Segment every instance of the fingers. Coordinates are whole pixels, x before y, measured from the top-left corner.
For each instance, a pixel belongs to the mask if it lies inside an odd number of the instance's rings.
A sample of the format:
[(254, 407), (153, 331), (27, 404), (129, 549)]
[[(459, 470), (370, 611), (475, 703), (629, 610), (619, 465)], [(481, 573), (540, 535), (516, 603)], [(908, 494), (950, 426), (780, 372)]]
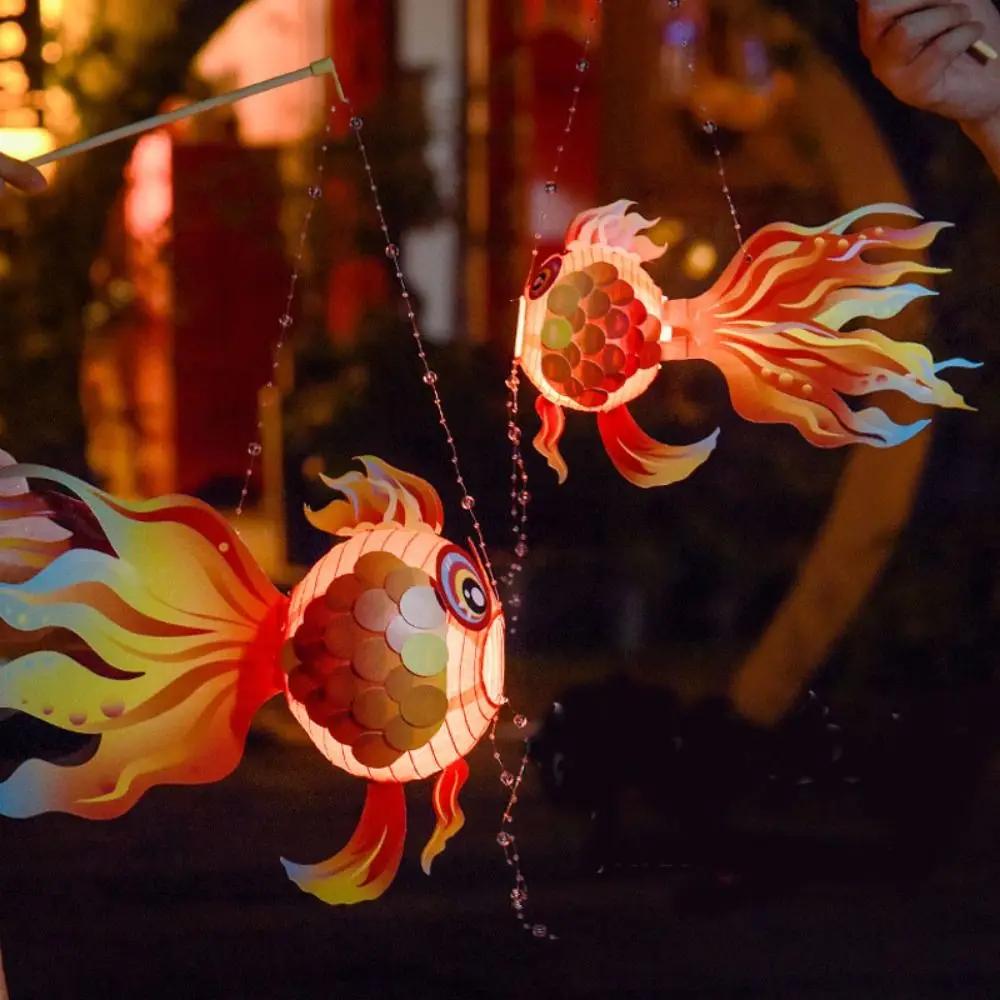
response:
[(931, 0), (857, 0), (864, 39), (874, 40), (879, 38), (900, 19), (924, 9), (947, 5)]
[(4, 181), (25, 192), (37, 192), (43, 190), (46, 186), (45, 178), (36, 168), (27, 163), (0, 153), (0, 187)]
[[(923, 52), (939, 38), (956, 29), (973, 24), (970, 9), (963, 3), (950, 3), (918, 10), (889, 24), (882, 34), (882, 47), (886, 58), (891, 59), (896, 65), (907, 65), (914, 62)], [(973, 40), (977, 40), (983, 29), (978, 24), (979, 32)]]
[(967, 52), (969, 48), (983, 36), (985, 29), (981, 23), (971, 22), (954, 28), (936, 37), (912, 62), (911, 71), (916, 79), (928, 81), (940, 79), (950, 64)]

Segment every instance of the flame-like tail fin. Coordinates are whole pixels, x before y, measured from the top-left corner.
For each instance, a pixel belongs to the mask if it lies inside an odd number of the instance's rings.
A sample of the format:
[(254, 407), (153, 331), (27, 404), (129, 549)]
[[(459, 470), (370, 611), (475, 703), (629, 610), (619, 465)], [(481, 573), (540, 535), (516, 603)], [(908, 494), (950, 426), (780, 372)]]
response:
[[(68, 731), (99, 736), (98, 750), (84, 763), (65, 767), (34, 759), (23, 763), (0, 787), (0, 814), (19, 818), (57, 810), (98, 820), (125, 813), (149, 787), (159, 784), (196, 784), (222, 779), (238, 765), (252, 717), (263, 702), (281, 689), (275, 663), (284, 601), (224, 519), (201, 502), (180, 496), (126, 504), (67, 474), (31, 464), (0, 467), (0, 525), (4, 525), (4, 565), (19, 570), (0, 574), (0, 708), (19, 710)], [(11, 506), (29, 502), (44, 512), (45, 531), (12, 531)], [(25, 492), (28, 480), (48, 482), (74, 495), (53, 491)], [(54, 548), (40, 566), (35, 558), (40, 537)], [(44, 533), (61, 524), (63, 537), (51, 541)]]
[(865, 251), (882, 249), (912, 251), (926, 248), (948, 223), (925, 222), (904, 230), (872, 225), (860, 232), (847, 232), (854, 224), (877, 214), (922, 218), (904, 205), (883, 204), (864, 207), (822, 227), (808, 228), (782, 223), (767, 226), (752, 236), (715, 285), (705, 294), (693, 300), (667, 300), (663, 320), (673, 328), (676, 343), (688, 339), (691, 356), (703, 356), (724, 371), (735, 410), (748, 421), (791, 423), (815, 446), (832, 447), (861, 442), (884, 448), (902, 443), (926, 427), (927, 419), (900, 426), (877, 406), (854, 411), (843, 398), (885, 390), (898, 391), (916, 401), (945, 408), (972, 409), (938, 373), (950, 367), (979, 367), (961, 358), (936, 363), (927, 347), (897, 342), (870, 328), (842, 332), (847, 324), (859, 319), (888, 319), (900, 313), (910, 302), (935, 293), (920, 284), (897, 282), (906, 275), (947, 273), (911, 259), (877, 263), (863, 260)]
[(403, 787), (395, 783), (368, 782), (366, 798), (359, 824), (346, 847), (328, 860), (312, 865), (304, 865), (281, 859), (288, 876), (299, 888), (326, 903), (346, 905), (372, 900), (382, 895), (394, 879), (401, 860), (406, 831), (406, 807)]

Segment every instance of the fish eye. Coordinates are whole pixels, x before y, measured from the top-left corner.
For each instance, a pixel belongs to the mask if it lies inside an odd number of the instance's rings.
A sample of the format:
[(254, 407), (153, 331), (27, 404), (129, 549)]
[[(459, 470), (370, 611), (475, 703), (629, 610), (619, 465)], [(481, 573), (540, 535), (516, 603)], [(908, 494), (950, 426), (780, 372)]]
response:
[(445, 605), (466, 628), (476, 631), (486, 627), (490, 603), (487, 590), (476, 567), (468, 555), (456, 546), (448, 546), (442, 550), (438, 560), (437, 581)]
[(535, 300), (548, 291), (560, 273), (562, 260), (559, 256), (553, 256), (547, 260), (531, 279), (527, 288), (529, 298)]

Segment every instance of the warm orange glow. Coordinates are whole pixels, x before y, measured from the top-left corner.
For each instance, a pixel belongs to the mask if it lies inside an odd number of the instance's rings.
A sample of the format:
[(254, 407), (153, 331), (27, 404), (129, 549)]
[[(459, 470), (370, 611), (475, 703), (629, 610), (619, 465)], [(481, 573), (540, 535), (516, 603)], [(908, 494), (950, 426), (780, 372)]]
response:
[(20, 55), (24, 52), (27, 42), (26, 35), (20, 25), (12, 21), (0, 24), (0, 58), (12, 58)]
[[(734, 410), (747, 421), (791, 424), (813, 445), (830, 449), (856, 443), (887, 449), (905, 442), (927, 426), (929, 419), (897, 425), (883, 409), (853, 409), (844, 398), (880, 390), (896, 391), (916, 401), (953, 409), (971, 409), (939, 372), (950, 367), (979, 367), (961, 358), (938, 362), (919, 344), (897, 343), (874, 329), (844, 333), (844, 327), (860, 318), (892, 319), (912, 301), (930, 293), (922, 284), (897, 284), (906, 275), (945, 272), (915, 261), (874, 264), (863, 257), (871, 246), (924, 250), (947, 224), (922, 223), (903, 229), (852, 229), (875, 215), (922, 218), (906, 205), (869, 205), (814, 229), (776, 222), (754, 233), (712, 288), (694, 299), (666, 299), (642, 264), (660, 257), (666, 249), (641, 233), (657, 222), (628, 211), (631, 201), (623, 200), (579, 215), (568, 230), (564, 253), (551, 256), (535, 269), (522, 297), (524, 318), (519, 335), (521, 368), (542, 396), (537, 406), (543, 426), (534, 444), (563, 482), (568, 468), (558, 449), (565, 408), (594, 413), (607, 453), (623, 477), (642, 487), (664, 486), (687, 477), (708, 458), (716, 444), (718, 430), (693, 446), (663, 446), (643, 433), (625, 408), (652, 383), (661, 362), (697, 358), (712, 362), (726, 377)], [(716, 266), (717, 250), (701, 239), (692, 244), (683, 264), (689, 276), (706, 275)]]
[(62, 56), (63, 52), (61, 44), (55, 41), (49, 41), (44, 44), (41, 50), (42, 59), (50, 64), (57, 63)]
[[(325, 45), (327, 12), (332, 4), (293, 2), (286, 0), (257, 0), (236, 11), (212, 37), (196, 57), (195, 68), (200, 75), (221, 90), (250, 84), (327, 55)], [(303, 141), (322, 120), (325, 104), (323, 79), (314, 78), (254, 96), (232, 106), (243, 144), (253, 146), (276, 146)]]
[(28, 91), (30, 84), (27, 73), (23, 64), (17, 61), (0, 62), (0, 90), (12, 94), (23, 94)]
[[(62, 18), (64, 4), (64, 0), (40, 0), (40, 17), (43, 27), (51, 30), (59, 26)], [(13, 2), (21, 2), (23, 5), (24, 0), (13, 0)]]
[[(369, 760), (359, 760), (352, 746), (340, 740), (324, 725), (314, 719), (295, 684), (288, 686), (287, 697), (290, 710), (317, 747), (335, 765), (354, 775), (380, 781), (406, 782), (426, 778), (471, 751), (485, 732), (499, 705), (504, 680), (504, 647), (502, 615), (497, 614), (488, 629), (475, 631), (465, 627), (453, 616), (448, 617), (438, 641), (445, 669), (444, 692), (447, 696), (447, 710), (434, 734), (416, 748), (380, 766)], [(287, 635), (296, 637), (306, 621), (320, 617), (333, 618), (334, 612), (323, 609), (323, 594), (346, 585), (360, 559), (376, 554), (406, 555), (398, 563), (435, 581), (441, 552), (452, 546), (434, 532), (424, 529), (412, 530), (381, 527), (355, 536), (336, 547), (314, 567), (293, 592), (288, 617)], [(396, 656), (388, 646), (383, 651), (388, 658)], [(307, 629), (296, 641), (304, 644)], [(319, 606), (306, 611), (319, 598)], [(386, 642), (395, 641), (388, 631)], [(358, 636), (369, 634), (358, 630)]]
[(524, 335), (526, 311), (527, 302), (522, 296), (519, 301), (518, 316), (514, 351), (514, 358), (521, 359), (524, 342)]
[(169, 219), (172, 209), (171, 165), (171, 143), (168, 136), (158, 131), (145, 136), (136, 144), (129, 167), (130, 184), (125, 203), (125, 224), (130, 235), (137, 240), (149, 239), (157, 234)]
[(26, 9), (26, 0), (0, 0), (0, 17), (16, 17), (22, 15)]
[(0, 150), (10, 156), (23, 160), (27, 160), (51, 151), (55, 145), (53, 136), (48, 130), (41, 128), (0, 128)]
[(704, 240), (699, 240), (692, 243), (684, 258), (682, 266), (686, 276), (695, 280), (707, 277), (714, 269), (718, 261), (718, 254), (714, 245)]

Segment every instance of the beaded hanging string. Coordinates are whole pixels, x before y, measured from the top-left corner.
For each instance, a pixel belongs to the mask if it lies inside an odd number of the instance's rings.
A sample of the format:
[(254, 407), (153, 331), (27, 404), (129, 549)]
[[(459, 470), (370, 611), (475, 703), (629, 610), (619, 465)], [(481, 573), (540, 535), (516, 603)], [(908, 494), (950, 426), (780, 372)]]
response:
[[(422, 381), (429, 387), (439, 423), (443, 430), (455, 476), (462, 495), (460, 504), (470, 517), (478, 546), (495, 592), (500, 596), (500, 589), (488, 554), (483, 530), (475, 512), (475, 502), (464, 479), (455, 440), (448, 422), (437, 386), (438, 377), (431, 367), (400, 259), (399, 246), (393, 241), (363, 135), (364, 120), (355, 113), (351, 101), (340, 93), (351, 115), (350, 125), (353, 130), (385, 243), (385, 253), (392, 265), (401, 296), (404, 301), (411, 332), (423, 371)], [(521, 926), (536, 938), (556, 940), (545, 925), (529, 921), (526, 916), (527, 882), (522, 869), (520, 855), (511, 833), (503, 827), (497, 835), (497, 841), (503, 849), (506, 863), (513, 870), (514, 886), (509, 894), (512, 909)], [(527, 765), (527, 753), (523, 754), (516, 776), (506, 769), (496, 741), (496, 717), (488, 730), (493, 757), (500, 767), (500, 782), (510, 794), (502, 817), (505, 826), (513, 823), (513, 807), (517, 800), (517, 792)], [(528, 725), (525, 716), (518, 714), (512, 719), (516, 728), (523, 729)]]
[[(509, 394), (506, 406), (508, 415), (507, 436), (511, 446), (510, 497), (511, 530), (514, 538), (513, 557), (503, 580), (507, 593), (505, 604), (509, 609), (510, 636), (516, 635), (522, 596), (515, 585), (528, 553), (527, 523), (530, 500), (527, 471), (521, 447), (522, 432), (519, 423), (519, 361), (514, 358), (505, 384)], [(493, 756), (500, 768), (500, 780), (509, 792), (497, 841), (504, 853), (505, 862), (513, 871), (515, 884), (511, 891), (511, 906), (521, 925), (539, 939), (557, 940), (544, 924), (533, 923), (526, 919), (525, 910), (528, 894), (519, 850), (512, 830), (514, 809), (529, 760), (528, 743), (524, 741), (516, 774), (506, 768), (496, 740), (496, 719), (489, 731)], [(579, 76), (573, 83), (570, 102), (550, 177), (544, 184), (545, 197), (533, 232), (528, 277), (533, 273), (539, 252), (550, 200), (558, 190), (558, 180), (567, 140), (573, 128), (582, 87)], [(576, 74), (585, 74), (590, 66), (589, 58), (595, 30), (603, 0), (595, 0), (594, 10), (587, 24), (582, 53), (575, 66)], [(514, 727), (524, 730), (529, 720), (521, 713), (513, 717)]]
[[(322, 198), (322, 184), (327, 154), (331, 139), (332, 117), (336, 112), (336, 104), (329, 108), (317, 159), (314, 179), (307, 189), (308, 201), (292, 263), (292, 268), (283, 312), (278, 320), (278, 330), (271, 356), (271, 372), (263, 388), (267, 392), (274, 388), (285, 343), (294, 322), (292, 311), (304, 253), (316, 204)], [(248, 444), (248, 461), (235, 515), (237, 522), (235, 529), (239, 536), (238, 523), (243, 514), (256, 464), (263, 451), (263, 446), (261, 441), (264, 424), (263, 414), (259, 414), (256, 427), (257, 433), (253, 441)], [(265, 397), (267, 405), (274, 405), (269, 392)]]
[[(500, 589), (489, 557), (481, 524), (475, 512), (475, 501), (464, 478), (454, 436), (450, 428), (437, 387), (438, 374), (431, 368), (401, 263), (399, 246), (392, 239), (363, 135), (364, 119), (356, 114), (334, 71), (338, 99), (346, 105), (385, 244), (385, 256), (391, 262), (423, 371), (422, 379), (431, 391), (433, 404), (444, 434), (464, 510), (469, 514), (476, 541), (493, 588), (499, 597)], [(509, 794), (497, 840), (503, 850), (507, 865), (514, 870), (514, 886), (510, 894), (512, 909), (523, 927), (536, 938), (556, 940), (546, 926), (526, 920), (527, 883), (513, 834), (507, 828), (513, 824), (513, 810), (528, 761), (526, 747), (515, 775), (507, 770), (497, 745), (495, 719), (489, 731), (493, 757), (501, 768), (500, 781)], [(338, 109), (333, 104), (326, 121), (313, 184), (308, 189), (309, 200), (297, 246), (284, 310), (278, 321), (279, 330), (272, 355), (272, 370), (264, 389), (273, 389), (286, 338), (294, 322), (292, 311), (302, 260), (316, 203), (322, 196), (321, 182), (331, 138), (332, 116)], [(508, 437), (513, 446), (512, 498), (516, 532), (515, 555), (521, 560), (527, 553), (527, 475), (519, 446), (520, 432), (517, 422), (518, 377), (516, 364), (507, 382), (512, 398), (508, 406)], [(235, 519), (242, 518), (257, 460), (263, 451), (260, 440), (263, 423), (262, 416), (257, 423), (258, 435), (248, 446), (249, 458)], [(589, 66), (587, 58), (597, 17), (595, 10), (584, 44), (584, 52), (575, 69), (583, 74)], [(555, 194), (565, 139), (559, 144), (551, 180), (544, 185), (547, 195)], [(577, 111), (580, 83), (575, 83), (564, 133), (569, 135)], [(532, 246), (532, 265), (537, 257), (546, 211), (544, 205)], [(513, 613), (508, 616), (515, 634), (520, 595), (512, 594)], [(519, 713), (512, 720), (517, 729), (525, 729), (528, 719)], [(512, 587), (520, 565), (514, 564), (504, 583)], [(603, 0), (596, 0), (596, 8), (602, 6)]]
[[(506, 603), (513, 609), (509, 615), (512, 637), (516, 632), (522, 598), (516, 587), (517, 578), (523, 569), (523, 561), (528, 553), (527, 526), (530, 497), (528, 490), (528, 477), (521, 448), (522, 432), (518, 422), (520, 380), (518, 359), (513, 359), (506, 385), (509, 392), (507, 407), (508, 416), (507, 435), (511, 445), (510, 506), (511, 528), (514, 539), (514, 556), (503, 579), (508, 595)], [(566, 119), (556, 151), (551, 174), (544, 187), (545, 195), (532, 238), (528, 276), (529, 281), (535, 268), (551, 198), (557, 193), (559, 176), (567, 141), (572, 130), (577, 111), (582, 86), (579, 77), (573, 84)], [(583, 51), (575, 66), (576, 72), (582, 77), (590, 67), (589, 57), (595, 31), (603, 0), (595, 0), (594, 11), (589, 19), (583, 43)]]
[[(439, 423), (443, 429), (455, 477), (461, 493), (461, 506), (469, 514), (476, 542), (492, 586), (499, 597), (500, 590), (487, 550), (483, 529), (475, 513), (475, 501), (463, 476), (455, 439), (448, 423), (441, 398), (437, 388), (438, 376), (431, 368), (401, 263), (399, 247), (392, 239), (362, 133), (364, 123), (343, 90), (335, 69), (333, 73), (338, 98), (347, 108), (376, 212), (385, 243), (385, 253), (392, 265), (423, 370), (422, 380), (429, 387)], [(330, 107), (320, 147), (315, 179), (308, 189), (309, 206), (305, 214), (294, 259), (284, 311), (278, 321), (279, 331), (272, 354), (272, 369), (264, 389), (273, 389), (286, 338), (294, 322), (292, 311), (303, 256), (316, 203), (322, 196), (322, 182), (332, 131), (332, 117), (337, 111), (337, 104)], [(511, 902), (524, 927), (531, 930), (535, 937), (553, 937), (543, 925), (532, 924), (523, 919), (523, 903), (527, 896), (527, 884), (520, 866), (520, 859), (511, 835), (503, 831), (496, 837), (504, 848), (507, 862), (514, 870), (515, 886), (511, 893)], [(494, 720), (489, 732), (494, 758), (501, 765), (501, 784), (511, 792), (504, 814), (505, 823), (512, 822), (511, 808), (516, 801), (516, 788), (522, 778), (527, 761), (525, 754), (516, 777), (505, 769), (496, 744)], [(257, 436), (248, 446), (249, 458), (236, 512), (237, 521), (242, 517), (257, 461), (263, 450), (260, 440), (263, 423), (262, 416), (257, 423)], [(514, 725), (522, 729), (528, 724), (524, 715), (515, 715)]]
[[(723, 155), (717, 138), (719, 130), (718, 124), (709, 117), (704, 104), (700, 103), (696, 106), (702, 118), (701, 128), (710, 138), (722, 191), (726, 201), (735, 232), (738, 248), (743, 246), (742, 226), (729, 183)], [(693, 86), (696, 69), (695, 60), (695, 48), (688, 37), (684, 36), (680, 41), (680, 47), (688, 53), (687, 67)], [(667, 6), (672, 10), (679, 10), (683, 5), (684, 0), (668, 0)], [(747, 260), (753, 259), (747, 254)]]

